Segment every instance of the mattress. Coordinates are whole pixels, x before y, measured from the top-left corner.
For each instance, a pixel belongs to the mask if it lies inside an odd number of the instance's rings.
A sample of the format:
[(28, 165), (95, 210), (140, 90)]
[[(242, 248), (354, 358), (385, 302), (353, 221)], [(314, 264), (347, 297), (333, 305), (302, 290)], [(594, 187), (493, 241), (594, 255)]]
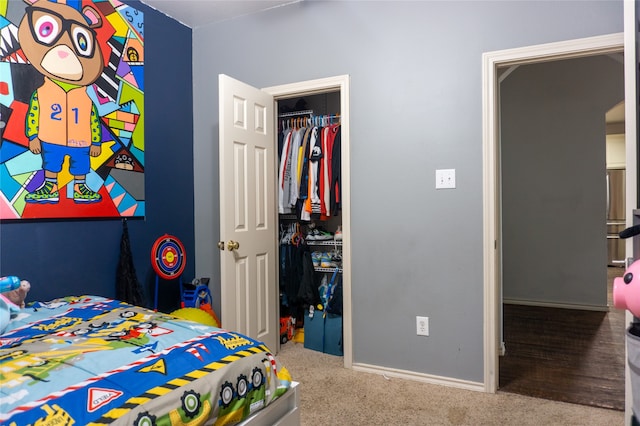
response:
[(239, 423), (280, 398), (291, 387), (291, 376), (265, 345), (242, 334), (189, 321), (115, 300), (94, 296), (76, 296), (57, 299), (46, 303), (37, 302), (22, 310), (0, 338), (0, 424), (18, 425), (45, 424), (79, 424), (83, 425), (116, 424), (150, 425), (231, 424)]

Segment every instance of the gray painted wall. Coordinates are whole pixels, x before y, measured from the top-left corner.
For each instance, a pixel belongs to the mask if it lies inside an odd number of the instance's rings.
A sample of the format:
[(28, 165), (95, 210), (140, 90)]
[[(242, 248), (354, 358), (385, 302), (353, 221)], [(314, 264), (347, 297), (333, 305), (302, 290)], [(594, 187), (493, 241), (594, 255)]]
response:
[[(479, 382), (483, 381), (483, 317), (481, 57), (483, 52), (623, 31), (623, 1), (529, 2), (412, 2), (334, 2), (306, 1), (194, 30), (194, 141), (196, 248), (196, 275), (219, 277), (218, 228), (218, 102), (217, 75), (222, 72), (259, 88), (343, 74), (351, 75), (351, 85), (352, 277), (354, 362)], [(456, 168), (456, 190), (435, 190), (434, 170), (440, 168)], [(430, 337), (415, 336), (415, 315), (430, 316)]]
[(503, 191), (503, 298), (524, 301), (607, 307), (606, 237), (606, 146), (605, 113), (624, 98), (624, 74), (620, 57), (600, 56), (520, 66), (501, 84), (501, 131)]

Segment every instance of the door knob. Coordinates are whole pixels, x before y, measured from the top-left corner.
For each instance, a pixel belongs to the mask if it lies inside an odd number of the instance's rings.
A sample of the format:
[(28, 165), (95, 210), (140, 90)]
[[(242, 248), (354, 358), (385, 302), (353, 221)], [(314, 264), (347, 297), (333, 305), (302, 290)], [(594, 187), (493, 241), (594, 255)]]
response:
[(220, 241), (217, 244), (217, 248), (218, 246), (219, 250), (222, 250), (222, 252), (225, 248), (224, 241)]
[(229, 240), (227, 244), (227, 248), (230, 252), (231, 251), (239, 249), (239, 242), (236, 242), (232, 240)]

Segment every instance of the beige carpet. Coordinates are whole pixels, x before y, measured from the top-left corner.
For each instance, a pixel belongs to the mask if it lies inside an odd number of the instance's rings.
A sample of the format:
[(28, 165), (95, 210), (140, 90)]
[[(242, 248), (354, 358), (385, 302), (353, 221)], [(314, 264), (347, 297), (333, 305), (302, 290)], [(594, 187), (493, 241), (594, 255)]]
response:
[(343, 358), (306, 349), (301, 343), (289, 342), (281, 346), (281, 351), (277, 357), (290, 372), (294, 380), (300, 382), (301, 398), (301, 417), (303, 426), (346, 425), (368, 426), (387, 425), (537, 425), (598, 425), (615, 426), (624, 424), (624, 412), (552, 401), (505, 393), (490, 394), (393, 378), (388, 379), (383, 376), (343, 369)]

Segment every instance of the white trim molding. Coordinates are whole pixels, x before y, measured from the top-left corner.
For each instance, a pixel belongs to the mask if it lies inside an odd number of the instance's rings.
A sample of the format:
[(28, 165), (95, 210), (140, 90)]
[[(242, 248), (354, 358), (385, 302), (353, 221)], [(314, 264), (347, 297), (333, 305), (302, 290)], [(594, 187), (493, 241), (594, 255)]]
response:
[(431, 384), (469, 390), (476, 391), (483, 391), (484, 387), (482, 383), (463, 380), (447, 377), (437, 376), (398, 369), (381, 367), (367, 364), (357, 363), (353, 365), (353, 370), (381, 375), (387, 379), (391, 377)]
[[(637, 154), (638, 150), (637, 143), (637, 73), (638, 67), (637, 46), (638, 28), (636, 8), (639, 4), (635, 1), (624, 0), (624, 56), (625, 106), (625, 134), (626, 190), (626, 212), (627, 226), (633, 226), (634, 210), (638, 204), (637, 180), (638, 174)], [(633, 398), (629, 366), (625, 362), (625, 424), (631, 424)], [(633, 237), (626, 240), (626, 258), (635, 257)], [(633, 315), (627, 310), (625, 314), (625, 328), (633, 319)], [(625, 345), (625, 359), (628, 359), (627, 349)]]

